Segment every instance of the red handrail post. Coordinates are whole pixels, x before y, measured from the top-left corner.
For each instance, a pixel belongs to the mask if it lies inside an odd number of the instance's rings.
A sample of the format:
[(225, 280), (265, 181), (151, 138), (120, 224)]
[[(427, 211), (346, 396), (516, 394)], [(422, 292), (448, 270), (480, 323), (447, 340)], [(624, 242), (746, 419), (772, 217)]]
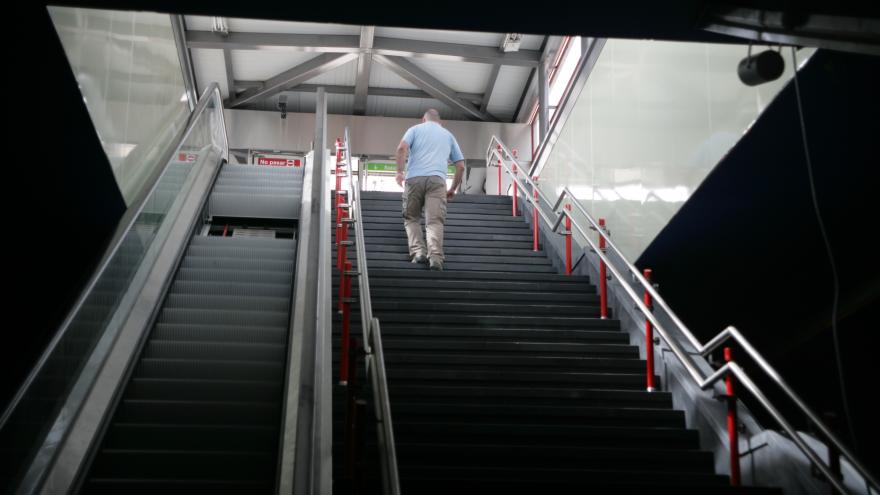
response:
[(340, 164), (342, 160), (342, 142), (341, 138), (336, 138), (336, 163), (335, 167), (336, 185), (335, 189), (337, 192), (341, 190), (341, 168)]
[(512, 182), (513, 186), (512, 207), (512, 216), (517, 216), (517, 208), (518, 192), (518, 188), (516, 180), (517, 168), (515, 162), (512, 166)]
[(514, 162), (512, 165), (512, 182), (513, 186), (512, 209), (512, 216), (517, 216), (518, 204), (518, 186), (516, 181), (517, 169), (517, 165), (515, 161), (518, 156), (517, 150), (515, 148), (512, 152)]
[(348, 302), (351, 295), (351, 278), (344, 273), (351, 270), (353, 264), (349, 261), (345, 261), (344, 270), (340, 285), (340, 300), (342, 311), (342, 327), (341, 344), (340, 367), (340, 383), (347, 383), (349, 375), (350, 328), (350, 303)]
[(341, 247), (342, 236), (341, 232), (342, 228), (342, 224), (340, 216), (339, 208), (337, 208), (337, 212), (335, 229), (336, 235), (336, 246), (337, 250), (336, 259), (336, 268), (341, 270), (342, 264), (342, 260), (341, 256), (342, 252)]
[(344, 289), (346, 280), (348, 276), (345, 272), (343, 262), (343, 269), (339, 270), (340, 274), (339, 279), (338, 298), (337, 305), (337, 312), (341, 315), (343, 311), (343, 304), (345, 296)]
[(340, 224), (341, 241), (339, 245), (338, 249), (340, 253), (340, 266), (342, 267), (348, 258), (347, 251), (347, 247), (345, 243), (348, 239), (348, 223), (344, 221), (348, 218), (348, 211), (342, 208), (342, 220)]
[(567, 204), (563, 207), (566, 211), (564, 212), (565, 216), (565, 253), (566, 257), (565, 261), (566, 275), (571, 275), (572, 269), (572, 251), (571, 228), (571, 217), (570, 219), (571, 204)]
[(336, 232), (337, 256), (337, 267), (339, 270), (343, 269), (345, 260), (347, 259), (347, 249), (344, 243), (347, 239), (348, 225), (344, 220), (347, 219), (347, 211), (342, 208), (337, 208), (337, 228)]
[(500, 144), (497, 145), (498, 159), (498, 177), (497, 194), (500, 196), (502, 193), (502, 161), (501, 157), (502, 149)]
[(534, 202), (532, 210), (533, 244), (533, 251), (536, 252), (539, 250), (539, 237), (538, 214), (539, 194), (538, 196), (537, 183), (538, 178), (537, 176), (533, 178), (533, 192)]
[[(606, 263), (600, 258), (600, 268), (599, 272), (600, 284), (600, 319), (607, 319), (607, 270)], [(606, 253), (606, 238), (605, 219), (603, 218), (598, 219), (600, 229), (599, 236), (599, 248), (602, 253)]]
[[(647, 384), (647, 391), (651, 392), (655, 391), (654, 359), (653, 338), (653, 326), (650, 320), (646, 318), (645, 324), (646, 336), (646, 358), (647, 364), (646, 368)], [(647, 289), (644, 291), (644, 302), (649, 311), (653, 310), (651, 295)], [(652, 275), (652, 269), (645, 269), (643, 272), (645, 278), (650, 284)]]
[[(728, 373), (725, 378), (726, 391), (727, 397), (727, 423), (729, 439), (730, 465), (730, 482), (731, 486), (740, 486), (741, 482), (738, 443), (737, 413), (736, 409), (737, 403), (734, 386), (734, 378), (732, 373)], [(729, 363), (732, 359), (732, 352), (730, 347), (724, 347), (724, 360)]]

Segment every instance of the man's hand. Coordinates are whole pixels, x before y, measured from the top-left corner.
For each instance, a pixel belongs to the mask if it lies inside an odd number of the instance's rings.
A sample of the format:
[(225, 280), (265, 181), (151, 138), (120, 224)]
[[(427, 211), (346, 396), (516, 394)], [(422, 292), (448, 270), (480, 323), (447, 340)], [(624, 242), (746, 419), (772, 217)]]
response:
[(400, 171), (396, 171), (396, 181), (399, 186), (403, 187), (404, 177), (404, 173)]
[(456, 193), (454, 189), (450, 188), (447, 192), (446, 197), (447, 195), (447, 200), (450, 201), (452, 200)]

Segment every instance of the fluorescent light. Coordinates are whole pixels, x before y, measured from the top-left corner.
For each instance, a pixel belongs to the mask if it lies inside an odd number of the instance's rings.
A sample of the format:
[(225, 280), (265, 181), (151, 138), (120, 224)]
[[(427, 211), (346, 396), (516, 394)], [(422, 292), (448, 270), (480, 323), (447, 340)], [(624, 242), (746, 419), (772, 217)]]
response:
[(229, 33), (228, 23), (224, 17), (216, 17), (216, 16), (212, 18), (212, 32), (217, 33), (224, 35), (228, 35)]
[(507, 33), (504, 38), (501, 45), (501, 50), (505, 52), (514, 52), (518, 51), (522, 40), (522, 34), (516, 33)]

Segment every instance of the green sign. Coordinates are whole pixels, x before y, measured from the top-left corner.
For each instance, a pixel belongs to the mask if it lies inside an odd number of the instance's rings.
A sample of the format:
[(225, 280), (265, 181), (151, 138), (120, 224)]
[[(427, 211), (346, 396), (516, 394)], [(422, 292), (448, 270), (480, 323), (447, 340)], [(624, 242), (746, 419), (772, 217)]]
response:
[(396, 172), (397, 167), (396, 163), (380, 162), (367, 162), (367, 170), (370, 171)]
[[(392, 173), (396, 172), (397, 168), (396, 163), (384, 162), (368, 162), (366, 165), (366, 170), (369, 172), (388, 172)], [(449, 165), (446, 172), (450, 175), (454, 175), (455, 171), (455, 165)]]

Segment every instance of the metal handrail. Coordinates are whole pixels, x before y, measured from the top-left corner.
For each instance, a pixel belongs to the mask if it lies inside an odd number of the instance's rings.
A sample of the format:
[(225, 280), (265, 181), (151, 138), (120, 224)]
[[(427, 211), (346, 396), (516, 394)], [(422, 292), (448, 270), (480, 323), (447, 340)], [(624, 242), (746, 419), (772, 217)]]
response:
[(386, 494), (400, 495), (400, 487), (390, 403), (387, 382), (379, 319), (373, 316), (369, 280), (360, 197), (360, 183), (356, 188), (353, 180), (351, 151), (349, 130), (346, 126), (343, 139), (344, 168), (349, 180), (349, 210), (354, 221), (356, 254), (361, 326), (364, 350), (366, 354), (365, 362), (367, 373), (371, 377), (375, 412), (378, 424), (378, 441), (383, 472), (383, 489)]
[(212, 93), (216, 92), (218, 100), (221, 104), (220, 116), (224, 126), (224, 143), (223, 158), (228, 158), (228, 140), (225, 133), (225, 124), (222, 108), (222, 99), (218, 85), (215, 81), (204, 91), (195, 108), (189, 116), (185, 132), (174, 147), (168, 147), (171, 152), (166, 158), (163, 171), (155, 177), (147, 193), (141, 196), (139, 202), (136, 207), (125, 214), (128, 218), (124, 225), (119, 228), (110, 243), (109, 247), (100, 261), (97, 269), (89, 280), (84, 289), (35, 365), (10, 402), (0, 417), (0, 429), (4, 428), (11, 415), (66, 334), (76, 316), (117, 253), (127, 235), (135, 225), (144, 209), (158, 187), (172, 160), (173, 154), (190, 136), (200, 115), (204, 112), (211, 98)]
[[(606, 252), (597, 245), (567, 208), (560, 208), (566, 198), (586, 218), (590, 225), (587, 230), (595, 230), (605, 240), (607, 249), (612, 250), (623, 263), (623, 269), (636, 279), (659, 307), (664, 310), (677, 330), (684, 335), (696, 353), (705, 357), (728, 340), (735, 340), (766, 375), (781, 388), (788, 397), (848, 460), (854, 469), (876, 490), (880, 489), (877, 481), (865, 467), (792, 389), (769, 363), (734, 326), (729, 326), (705, 344), (701, 343), (685, 325), (651, 284), (623, 255), (611, 239), (609, 235), (585, 209), (569, 189), (565, 187), (556, 200), (551, 202), (528, 174), (520, 174), (521, 167), (514, 156), (499, 138), (493, 135), (485, 157), (487, 165), (496, 159), (498, 163), (523, 192), (526, 184), (537, 194), (522, 194), (553, 232), (557, 232), (564, 219), (568, 217), (574, 229), (580, 233), (615, 277), (622, 281), (626, 280)], [(621, 287), (663, 338), (672, 352), (698, 386), (704, 390), (731, 374), (735, 376), (782, 427), (799, 448), (839, 493), (848, 494), (847, 489), (816, 452), (808, 446), (782, 414), (770, 401), (739, 365), (731, 360), (708, 376), (704, 376), (693, 361), (691, 355), (683, 349), (628, 283), (621, 283)], [(542, 210), (541, 201), (547, 203), (556, 218), (552, 219)], [(508, 160), (514, 167), (508, 166)]]

